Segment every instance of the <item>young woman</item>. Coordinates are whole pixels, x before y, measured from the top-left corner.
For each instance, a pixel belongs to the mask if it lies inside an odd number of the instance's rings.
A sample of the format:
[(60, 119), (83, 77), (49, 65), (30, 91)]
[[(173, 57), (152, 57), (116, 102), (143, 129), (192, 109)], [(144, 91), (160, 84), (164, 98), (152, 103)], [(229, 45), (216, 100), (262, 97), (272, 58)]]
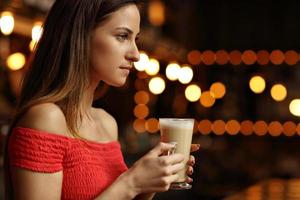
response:
[[(139, 60), (139, 53), (135, 42), (140, 30), (140, 16), (136, 1), (132, 0), (57, 0), (50, 11), (44, 25), (44, 31), (23, 83), (22, 93), (20, 98), (18, 111), (12, 125), (7, 144), (5, 157), (6, 183), (6, 199), (39, 200), (73, 199), (80, 200), (94, 199), (103, 200), (151, 199), (154, 193), (168, 190), (171, 183), (177, 180), (177, 172), (184, 167), (183, 156), (179, 154), (164, 156), (163, 153), (174, 148), (169, 144), (161, 143), (139, 160), (129, 170), (125, 165), (117, 138), (117, 124), (113, 117), (102, 109), (92, 107), (93, 96), (98, 84), (102, 81), (113, 86), (122, 86), (133, 67), (133, 63)], [(191, 165), (186, 173), (193, 173)], [(190, 165), (194, 162), (194, 158), (190, 157)]]

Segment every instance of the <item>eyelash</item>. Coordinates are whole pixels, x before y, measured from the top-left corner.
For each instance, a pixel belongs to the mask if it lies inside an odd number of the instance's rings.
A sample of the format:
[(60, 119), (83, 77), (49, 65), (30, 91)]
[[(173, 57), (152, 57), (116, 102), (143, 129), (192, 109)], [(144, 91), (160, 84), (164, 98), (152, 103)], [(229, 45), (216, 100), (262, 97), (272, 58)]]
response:
[(124, 41), (128, 39), (128, 34), (121, 34), (117, 36), (117, 39), (120, 41)]

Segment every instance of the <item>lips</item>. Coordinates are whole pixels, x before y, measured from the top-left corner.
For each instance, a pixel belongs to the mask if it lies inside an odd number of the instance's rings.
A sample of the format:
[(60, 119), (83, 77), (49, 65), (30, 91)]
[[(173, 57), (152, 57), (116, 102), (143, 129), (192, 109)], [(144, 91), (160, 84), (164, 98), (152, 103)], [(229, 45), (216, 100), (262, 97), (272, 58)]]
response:
[(131, 69), (132, 71), (132, 66), (121, 66), (120, 69), (125, 69), (130, 71)]

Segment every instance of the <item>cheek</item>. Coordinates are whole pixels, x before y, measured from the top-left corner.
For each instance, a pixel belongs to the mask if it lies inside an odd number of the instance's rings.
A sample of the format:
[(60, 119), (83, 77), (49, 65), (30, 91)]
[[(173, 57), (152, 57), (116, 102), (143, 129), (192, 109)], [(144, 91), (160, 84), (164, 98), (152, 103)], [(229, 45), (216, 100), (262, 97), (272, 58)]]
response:
[(119, 64), (118, 63), (115, 55), (117, 49), (111, 44), (106, 43), (108, 42), (99, 43), (99, 42), (92, 48), (91, 55), (91, 63), (93, 68), (98, 71), (106, 71), (114, 67)]

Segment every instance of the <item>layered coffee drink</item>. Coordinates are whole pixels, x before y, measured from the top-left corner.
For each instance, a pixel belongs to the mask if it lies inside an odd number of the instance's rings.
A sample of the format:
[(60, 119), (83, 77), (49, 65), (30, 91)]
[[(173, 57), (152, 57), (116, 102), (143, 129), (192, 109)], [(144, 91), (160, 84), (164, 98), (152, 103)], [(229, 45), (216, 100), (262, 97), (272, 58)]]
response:
[[(161, 141), (165, 143), (172, 143), (176, 144), (175, 151), (173, 152), (183, 154), (185, 159), (184, 158), (184, 163), (188, 162), (190, 154), (191, 144), (192, 140), (194, 123), (194, 119), (174, 118), (160, 118), (159, 120), (161, 137)], [(186, 167), (183, 169), (178, 173), (179, 177), (178, 182), (175, 183), (171, 185), (171, 189), (187, 189), (191, 188), (191, 184), (190, 186), (186, 181), (187, 175), (186, 174), (188, 165), (186, 164)]]

